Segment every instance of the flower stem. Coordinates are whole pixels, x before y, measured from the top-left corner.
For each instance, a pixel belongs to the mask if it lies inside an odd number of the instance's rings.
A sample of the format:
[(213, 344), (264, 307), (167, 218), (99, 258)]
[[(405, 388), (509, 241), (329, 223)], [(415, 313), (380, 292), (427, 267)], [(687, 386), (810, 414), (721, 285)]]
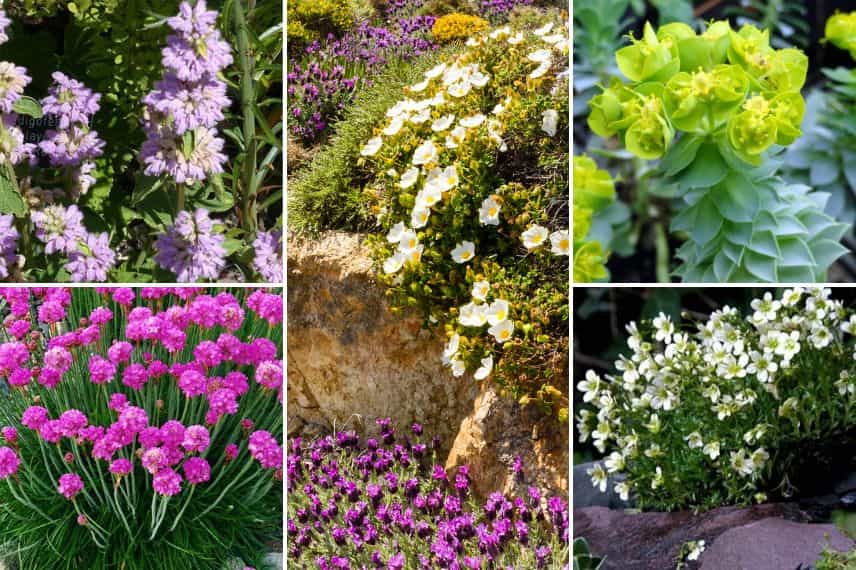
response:
[(233, 0), (233, 15), (238, 48), (238, 59), (241, 71), (241, 107), (243, 118), (242, 130), (244, 145), (244, 155), (241, 174), (242, 206), (241, 217), (244, 229), (249, 232), (256, 232), (256, 189), (255, 185), (256, 155), (255, 116), (253, 109), (255, 98), (253, 78), (253, 69), (254, 63), (250, 50), (248, 29), (242, 4), (242, 0)]

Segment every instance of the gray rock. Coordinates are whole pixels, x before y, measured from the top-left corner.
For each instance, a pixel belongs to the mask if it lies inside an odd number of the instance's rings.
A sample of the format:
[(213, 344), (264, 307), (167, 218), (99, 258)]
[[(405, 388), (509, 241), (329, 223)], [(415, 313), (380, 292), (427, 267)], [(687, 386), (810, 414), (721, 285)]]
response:
[(856, 472), (851, 472), (849, 476), (844, 479), (836, 484), (834, 490), (838, 495), (843, 495), (849, 492), (856, 491)]
[(701, 570), (789, 570), (814, 564), (820, 556), (824, 546), (828, 544), (833, 550), (846, 551), (854, 547), (854, 542), (840, 533), (833, 524), (807, 524), (794, 522), (778, 518), (767, 518), (762, 520), (728, 530), (715, 539), (701, 556)]
[(634, 504), (632, 498), (628, 501), (622, 501), (620, 497), (614, 490), (615, 484), (623, 480), (625, 476), (609, 476), (606, 493), (592, 485), (588, 470), (603, 461), (578, 464), (573, 467), (573, 492), (572, 496), (574, 508), (595, 507), (605, 507), (615, 509), (633, 508)]

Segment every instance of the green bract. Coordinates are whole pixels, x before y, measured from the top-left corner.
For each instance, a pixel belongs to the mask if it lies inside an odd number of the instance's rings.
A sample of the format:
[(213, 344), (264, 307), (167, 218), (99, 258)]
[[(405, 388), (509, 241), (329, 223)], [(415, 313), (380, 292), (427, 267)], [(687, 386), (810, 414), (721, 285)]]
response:
[(837, 13), (827, 20), (825, 30), (825, 38), (834, 45), (844, 50), (848, 50), (853, 58), (856, 59), (856, 12), (848, 13)]
[(590, 103), (589, 127), (600, 137), (619, 136), (629, 152), (644, 160), (662, 159), (659, 170), (680, 200), (671, 230), (685, 232), (686, 242), (677, 252), (683, 263), (675, 272), (686, 280), (731, 281), (823, 280), (828, 266), (846, 250), (837, 243), (846, 228), (822, 212), (827, 196), (800, 185), (789, 185), (777, 176), (776, 146), (790, 146), (801, 134), (800, 126), (806, 109), (800, 90), (806, 78), (808, 59), (801, 51), (792, 48), (777, 50), (770, 46), (769, 32), (748, 25), (734, 31), (726, 21), (712, 22), (700, 35), (684, 24), (669, 24), (656, 31), (646, 23), (644, 37), (616, 53), (617, 65), (629, 82), (614, 78)]
[(614, 201), (615, 192), (614, 183), (608, 172), (597, 168), (595, 161), (588, 156), (574, 156), (573, 161), (573, 234), (574, 246), (573, 277), (575, 282), (590, 282), (608, 277), (605, 265), (608, 255), (599, 242), (586, 239), (591, 226), (593, 214), (604, 209)]

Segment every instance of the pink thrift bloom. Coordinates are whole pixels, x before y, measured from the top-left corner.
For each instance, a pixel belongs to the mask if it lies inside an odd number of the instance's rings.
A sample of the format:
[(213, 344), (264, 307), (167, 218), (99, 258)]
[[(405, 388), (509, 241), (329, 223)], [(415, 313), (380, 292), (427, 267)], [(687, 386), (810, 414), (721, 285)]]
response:
[(252, 363), (258, 363), (267, 360), (272, 360), (276, 359), (277, 351), (276, 345), (270, 340), (266, 338), (257, 338), (250, 344)]
[(9, 375), (8, 382), (10, 386), (20, 388), (28, 385), (32, 378), (32, 370), (25, 368), (17, 368)]
[(21, 342), (0, 343), (0, 375), (6, 375), (10, 372), (22, 366), (28, 362), (30, 356), (30, 352), (25, 344)]
[(201, 295), (193, 299), (188, 310), (188, 315), (191, 321), (204, 329), (210, 329), (217, 325), (220, 314), (219, 306), (213, 297), (206, 295)]
[(171, 447), (177, 447), (181, 446), (185, 438), (186, 430), (185, 426), (180, 421), (174, 420), (170, 420), (163, 424), (159, 429), (159, 435), (161, 438), (164, 445)]
[(82, 514), (78, 515), (77, 520), (78, 525), (82, 526), (86, 526), (88, 524), (88, 520), (86, 516)]
[(108, 405), (109, 409), (120, 412), (126, 408), (128, 404), (127, 396), (121, 393), (115, 393), (110, 396), (109, 404)]
[(13, 444), (17, 442), (18, 436), (17, 430), (14, 427), (9, 426), (3, 427), (0, 431), (7, 443)]
[(135, 299), (135, 295), (133, 289), (129, 288), (115, 288), (112, 292), (113, 301), (123, 306), (131, 306)]
[(110, 321), (113, 317), (113, 313), (109, 308), (105, 307), (98, 307), (91, 312), (89, 319), (90, 323), (99, 326), (104, 324)]
[(97, 354), (91, 356), (88, 364), (88, 368), (90, 373), (90, 379), (93, 384), (103, 384), (111, 382), (115, 376), (117, 371), (116, 365)]
[(57, 301), (49, 300), (51, 301), (46, 301), (39, 307), (38, 314), (39, 321), (49, 324), (56, 323), (64, 319), (65, 317), (65, 308)]
[(208, 429), (200, 425), (194, 425), (187, 427), (182, 445), (188, 453), (192, 453), (196, 452), (201, 453), (207, 449), (210, 443), (210, 435)]
[(252, 457), (259, 461), (262, 466), (267, 469), (276, 469), (281, 467), (283, 458), (283, 451), (277, 442), (270, 433), (264, 430), (260, 430), (250, 434), (248, 448)]
[(209, 368), (216, 367), (223, 359), (223, 355), (217, 344), (212, 341), (201, 341), (194, 350), (194, 356), (198, 362)]
[(67, 500), (73, 500), (84, 488), (83, 482), (79, 475), (73, 473), (69, 473), (61, 476), (59, 480), (58, 492), (64, 496)]
[(44, 358), (45, 366), (59, 370), (62, 374), (69, 370), (73, 362), (73, 358), (70, 352), (64, 347), (57, 346), (46, 351)]
[(20, 465), (20, 459), (14, 450), (8, 447), (0, 447), (0, 480), (5, 479), (17, 473)]
[(86, 327), (79, 331), (79, 340), (81, 345), (88, 345), (96, 343), (100, 340), (100, 328), (95, 325), (91, 325)]
[(199, 396), (207, 392), (207, 379), (204, 374), (196, 370), (191, 369), (183, 372), (179, 379), (178, 386), (185, 394), (187, 398)]
[(110, 465), (109, 470), (112, 474), (120, 476), (125, 476), (131, 473), (133, 469), (133, 465), (131, 461), (127, 459), (121, 458), (113, 461)]
[(235, 392), (237, 396), (244, 395), (249, 389), (249, 385), (247, 377), (242, 372), (234, 371), (227, 374), (224, 379), (224, 386)]
[(20, 340), (24, 338), (30, 330), (31, 326), (30, 322), (24, 319), (17, 320), (7, 327), (8, 332), (18, 340)]
[(239, 447), (235, 444), (228, 444), (225, 448), (224, 453), (228, 461), (233, 461), (237, 456), (239, 452)]
[(205, 459), (197, 457), (193, 457), (186, 460), (183, 466), (186, 480), (191, 484), (197, 484), (204, 483), (210, 480), (211, 468), (209, 464)]
[(78, 443), (80, 444), (85, 441), (94, 443), (95, 442), (102, 438), (105, 432), (105, 428), (101, 426), (88, 426), (88, 427), (81, 429), (78, 434)]
[(162, 377), (168, 373), (168, 368), (166, 364), (159, 360), (153, 360), (149, 365), (147, 370), (149, 378), (153, 380)]
[(128, 405), (120, 413), (119, 420), (119, 424), (124, 428), (135, 434), (138, 433), (148, 426), (148, 416), (146, 411), (141, 408)]
[(32, 406), (26, 409), (22, 415), (21, 423), (25, 426), (32, 430), (37, 431), (49, 420), (49, 414), (46, 408), (39, 406)]
[(130, 343), (123, 341), (114, 342), (108, 350), (108, 359), (115, 364), (126, 362), (129, 360), (133, 351), (133, 347)]
[(237, 395), (231, 388), (221, 388), (210, 394), (208, 398), (211, 411), (218, 415), (226, 415), (224, 414), (234, 415), (238, 410), (239, 406), (237, 400)]
[(85, 428), (88, 424), (88, 418), (81, 411), (74, 409), (70, 409), (63, 413), (59, 419), (62, 435), (69, 438), (76, 437), (81, 429)]
[(39, 434), (44, 441), (51, 443), (57, 443), (61, 440), (63, 433), (62, 423), (58, 420), (48, 420), (40, 427)]
[(172, 469), (163, 469), (156, 474), (153, 480), (153, 487), (156, 492), (163, 496), (173, 496), (180, 493), (182, 480), (181, 476)]
[(232, 331), (238, 330), (242, 325), (245, 318), (245, 313), (241, 306), (237, 303), (230, 303), (223, 306), (221, 312), (219, 323), (225, 328)]
[(129, 365), (123, 372), (122, 377), (122, 383), (126, 386), (135, 390), (141, 390), (148, 380), (149, 378), (147, 369), (143, 364), (137, 363)]
[(157, 447), (163, 443), (163, 440), (161, 436), (161, 432), (159, 428), (150, 425), (141, 431), (138, 436), (141, 446), (146, 449)]
[(255, 379), (257, 383), (269, 389), (274, 390), (281, 388), (283, 380), (283, 372), (282, 363), (276, 361), (270, 360), (261, 362), (256, 369)]
[(38, 380), (39, 384), (49, 389), (54, 389), (60, 382), (62, 378), (62, 374), (59, 370), (47, 367), (40, 370)]
[(151, 474), (157, 474), (162, 469), (168, 466), (168, 460), (162, 448), (158, 447), (154, 447), (145, 451), (142, 456), (141, 461), (142, 466)]

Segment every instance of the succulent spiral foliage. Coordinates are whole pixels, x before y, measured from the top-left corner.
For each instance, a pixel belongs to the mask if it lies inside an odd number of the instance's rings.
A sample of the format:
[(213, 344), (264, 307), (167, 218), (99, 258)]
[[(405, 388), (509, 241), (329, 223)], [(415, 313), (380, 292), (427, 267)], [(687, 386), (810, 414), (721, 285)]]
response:
[(828, 265), (847, 250), (836, 243), (847, 228), (822, 212), (829, 195), (811, 192), (810, 187), (788, 184), (775, 174), (780, 164), (770, 149), (791, 144), (799, 137), (805, 106), (800, 90), (805, 81), (809, 61), (799, 49), (790, 48), (777, 50), (770, 46), (769, 32), (748, 25), (735, 32), (727, 21), (717, 21), (699, 35), (683, 23), (666, 24), (656, 31), (646, 23), (643, 37), (615, 53), (617, 65), (629, 83), (616, 78), (589, 102), (592, 110), (588, 122), (593, 131), (603, 137), (620, 136), (628, 151), (645, 160), (663, 159), (660, 168), (667, 182), (674, 184), (680, 193), (679, 210), (671, 229), (686, 232), (689, 239), (677, 253), (683, 262), (676, 273), (690, 281), (732, 281), (823, 280)]
[(608, 255), (602, 244), (589, 236), (593, 215), (609, 206), (614, 200), (615, 193), (614, 182), (608, 172), (597, 168), (595, 161), (587, 156), (574, 156), (573, 161), (574, 178), (573, 209), (573, 274), (574, 282), (590, 282), (608, 277), (605, 265)]

